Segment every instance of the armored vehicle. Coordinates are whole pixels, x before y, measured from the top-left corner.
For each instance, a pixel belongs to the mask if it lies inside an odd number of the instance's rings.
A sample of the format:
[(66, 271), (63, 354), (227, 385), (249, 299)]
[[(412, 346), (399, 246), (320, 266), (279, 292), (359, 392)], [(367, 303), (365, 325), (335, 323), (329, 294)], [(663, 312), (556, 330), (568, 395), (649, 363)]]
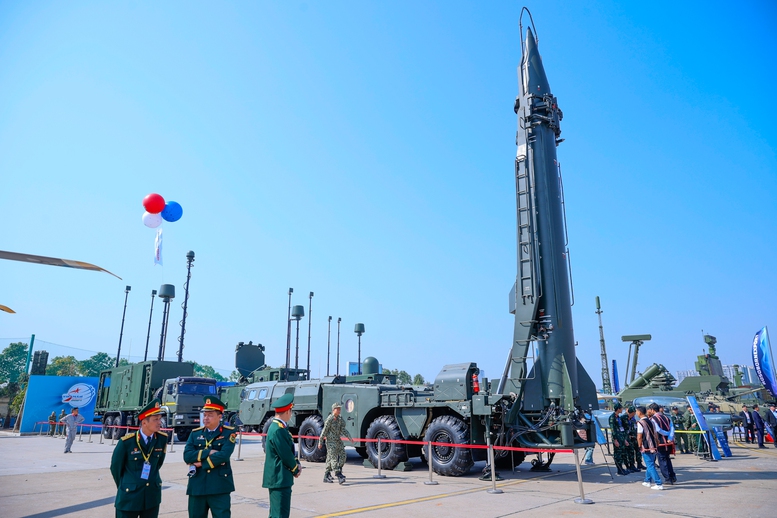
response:
[(166, 413), (163, 419), (163, 428), (172, 427), (179, 441), (185, 441), (192, 429), (200, 426), (200, 413), (204, 395), (216, 395), (216, 380), (209, 378), (194, 377), (193, 365), (189, 363), (153, 360), (104, 370), (100, 374), (94, 414), (96, 421), (101, 421), (103, 425), (103, 433), (106, 438), (119, 438), (127, 432), (127, 428), (119, 427), (139, 427), (137, 418), (138, 412), (156, 396), (161, 400)]

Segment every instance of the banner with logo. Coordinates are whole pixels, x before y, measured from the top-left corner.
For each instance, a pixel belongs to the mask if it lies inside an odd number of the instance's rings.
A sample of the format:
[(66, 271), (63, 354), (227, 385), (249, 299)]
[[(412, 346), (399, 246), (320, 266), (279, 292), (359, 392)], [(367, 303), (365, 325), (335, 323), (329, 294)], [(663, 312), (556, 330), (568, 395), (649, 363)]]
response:
[[(94, 424), (94, 409), (99, 378), (95, 377), (74, 377), (33, 375), (30, 379), (26, 394), (20, 432), (25, 433), (39, 432), (41, 425), (36, 423), (47, 420), (54, 411), (58, 420), (63, 409), (68, 415), (74, 407), (78, 408), (80, 415), (84, 416), (84, 424)], [(44, 424), (44, 432), (48, 429)]]
[(773, 357), (766, 327), (763, 327), (754, 337), (752, 350), (754, 366), (758, 377), (765, 388), (771, 393), (772, 397), (777, 397), (777, 377), (775, 373)]

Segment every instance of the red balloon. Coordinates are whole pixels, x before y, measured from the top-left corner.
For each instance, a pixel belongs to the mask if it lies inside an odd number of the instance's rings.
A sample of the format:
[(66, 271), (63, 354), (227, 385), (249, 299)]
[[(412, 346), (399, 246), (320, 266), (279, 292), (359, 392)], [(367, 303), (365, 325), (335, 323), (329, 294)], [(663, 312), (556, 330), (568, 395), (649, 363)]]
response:
[(164, 198), (160, 195), (155, 193), (151, 193), (146, 196), (143, 200), (143, 205), (147, 212), (153, 214), (157, 214), (164, 210), (165, 206), (165, 202)]

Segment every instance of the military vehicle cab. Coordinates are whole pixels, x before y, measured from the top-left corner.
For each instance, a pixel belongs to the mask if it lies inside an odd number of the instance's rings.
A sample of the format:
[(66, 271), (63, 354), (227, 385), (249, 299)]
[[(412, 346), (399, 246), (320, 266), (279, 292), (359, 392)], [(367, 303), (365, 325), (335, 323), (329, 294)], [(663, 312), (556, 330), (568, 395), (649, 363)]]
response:
[(139, 425), (137, 417), (140, 410), (154, 398), (160, 398), (166, 413), (163, 417), (163, 428), (173, 428), (177, 438), (182, 442), (187, 439), (192, 429), (200, 426), (200, 412), (203, 402), (203, 396), (216, 394), (216, 379), (195, 377), (192, 363), (153, 360), (107, 369), (101, 372), (98, 387), (94, 414), (95, 420), (103, 423), (103, 434), (106, 439), (118, 439)]

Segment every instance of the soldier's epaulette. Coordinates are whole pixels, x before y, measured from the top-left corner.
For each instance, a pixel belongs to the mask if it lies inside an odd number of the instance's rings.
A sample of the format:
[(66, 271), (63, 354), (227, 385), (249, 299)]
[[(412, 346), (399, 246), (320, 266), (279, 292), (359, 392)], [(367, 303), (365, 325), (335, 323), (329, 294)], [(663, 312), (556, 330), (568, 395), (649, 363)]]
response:
[(166, 437), (168, 437), (168, 434), (164, 432), (158, 431), (160, 432), (156, 432), (160, 435)]
[(225, 425), (223, 425), (223, 428), (227, 430), (234, 430), (235, 428), (236, 427)]
[(199, 427), (192, 430), (194, 433), (194, 431), (198, 431), (204, 429), (205, 427), (203, 426), (201, 427)]
[(135, 437), (136, 433), (134, 431), (133, 433), (127, 434), (121, 437), (122, 441), (124, 441)]
[(280, 428), (286, 428), (286, 426), (283, 421), (279, 420), (281, 419), (274, 418), (273, 420), (275, 421)]

